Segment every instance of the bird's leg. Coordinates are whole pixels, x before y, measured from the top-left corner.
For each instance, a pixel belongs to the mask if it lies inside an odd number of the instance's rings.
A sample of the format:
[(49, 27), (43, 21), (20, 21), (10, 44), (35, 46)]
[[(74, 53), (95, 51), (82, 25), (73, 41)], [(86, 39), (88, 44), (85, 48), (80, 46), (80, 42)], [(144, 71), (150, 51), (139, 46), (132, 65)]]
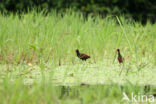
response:
[(85, 63), (83, 63), (83, 68), (85, 65)]
[(82, 68), (82, 70), (85, 64), (81, 59)]
[(119, 76), (120, 76), (123, 70), (124, 63), (121, 68), (121, 63), (120, 65), (121, 70)]
[(84, 64), (82, 64), (81, 70), (85, 69), (84, 68)]

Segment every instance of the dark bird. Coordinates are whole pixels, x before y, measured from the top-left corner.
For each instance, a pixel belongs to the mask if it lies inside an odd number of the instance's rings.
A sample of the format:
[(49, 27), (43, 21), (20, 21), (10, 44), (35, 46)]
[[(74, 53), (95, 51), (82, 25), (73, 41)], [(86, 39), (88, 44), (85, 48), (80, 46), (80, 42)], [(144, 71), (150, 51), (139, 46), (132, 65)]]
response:
[[(118, 55), (118, 61), (120, 64), (125, 62), (124, 61), (124, 60), (121, 54), (119, 49), (117, 49)], [(119, 75), (121, 75), (121, 74), (123, 70), (123, 66), (121, 70), (121, 71)]]
[(118, 61), (119, 63), (123, 63), (123, 58), (121, 54), (119, 49), (117, 49), (118, 55)]
[(82, 52), (81, 54), (77, 48), (75, 51), (77, 55), (78, 59), (79, 57), (80, 59), (85, 61), (89, 58), (91, 57), (83, 53)]

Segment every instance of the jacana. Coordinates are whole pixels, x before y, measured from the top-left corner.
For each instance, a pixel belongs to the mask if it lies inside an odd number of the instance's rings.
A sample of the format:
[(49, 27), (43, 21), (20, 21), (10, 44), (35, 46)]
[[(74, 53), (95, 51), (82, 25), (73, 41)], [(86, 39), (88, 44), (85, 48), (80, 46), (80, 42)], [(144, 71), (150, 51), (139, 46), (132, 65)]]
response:
[(85, 61), (91, 57), (86, 54), (82, 53), (81, 54), (77, 48), (75, 51), (77, 55), (77, 57), (84, 61)]
[[(124, 60), (120, 52), (120, 49), (117, 49), (118, 55), (118, 61), (120, 64), (124, 62)], [(123, 70), (123, 66), (119, 75), (120, 76)]]
[(118, 55), (118, 61), (120, 64), (123, 63), (123, 58), (120, 52), (120, 49), (117, 49)]

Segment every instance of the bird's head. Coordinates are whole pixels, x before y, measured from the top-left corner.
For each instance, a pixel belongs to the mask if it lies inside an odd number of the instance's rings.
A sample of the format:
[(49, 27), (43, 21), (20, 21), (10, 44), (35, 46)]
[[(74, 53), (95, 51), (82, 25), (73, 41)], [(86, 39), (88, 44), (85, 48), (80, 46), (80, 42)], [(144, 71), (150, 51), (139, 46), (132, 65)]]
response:
[(121, 50), (117, 49), (117, 53), (118, 52)]
[(74, 51), (77, 53), (80, 51), (77, 49)]

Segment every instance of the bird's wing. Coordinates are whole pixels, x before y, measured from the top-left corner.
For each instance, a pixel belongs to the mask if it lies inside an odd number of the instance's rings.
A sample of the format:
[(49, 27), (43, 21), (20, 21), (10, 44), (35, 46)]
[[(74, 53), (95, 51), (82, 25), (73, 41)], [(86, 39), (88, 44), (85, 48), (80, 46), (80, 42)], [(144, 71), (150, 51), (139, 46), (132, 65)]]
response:
[(85, 54), (81, 54), (80, 57), (81, 58), (87, 57), (88, 59), (89, 56)]

